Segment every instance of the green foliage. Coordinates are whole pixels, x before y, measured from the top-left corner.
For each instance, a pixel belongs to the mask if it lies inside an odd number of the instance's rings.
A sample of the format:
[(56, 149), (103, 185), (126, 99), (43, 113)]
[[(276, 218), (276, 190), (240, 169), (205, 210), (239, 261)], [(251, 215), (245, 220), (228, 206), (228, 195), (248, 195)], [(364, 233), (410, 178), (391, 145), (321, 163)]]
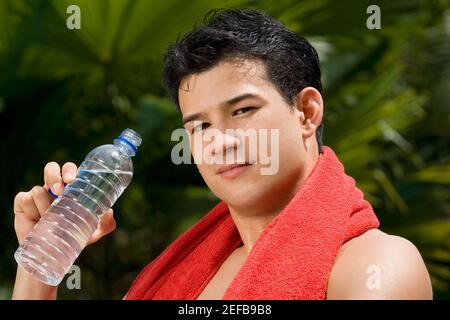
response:
[[(380, 1), (382, 29), (369, 31), (365, 26), (368, 1), (332, 0), (297, 1), (196, 1), (187, 3), (179, 0), (154, 1), (138, 0), (64, 0), (44, 1), (6, 0), (0, 2), (0, 122), (4, 131), (1, 140), (3, 178), (0, 184), (0, 242), (0, 298), (8, 298), (14, 281), (15, 265), (13, 254), (17, 246), (13, 228), (12, 200), (16, 193), (42, 183), (42, 169), (47, 161), (80, 163), (92, 147), (112, 141), (122, 128), (131, 127), (142, 133), (144, 142), (136, 159), (134, 181), (114, 207), (118, 229), (109, 237), (86, 249), (77, 261), (82, 271), (82, 291), (60, 288), (60, 298), (121, 298), (141, 268), (212, 207), (218, 201), (204, 184), (194, 165), (175, 166), (170, 160), (171, 147), (176, 143), (170, 140), (171, 131), (181, 126), (180, 117), (164, 91), (160, 74), (166, 45), (191, 28), (210, 8), (237, 6), (260, 8), (277, 17), (294, 30), (307, 37), (320, 52), (323, 74), (325, 110), (324, 121), (324, 142), (334, 149), (377, 212), (383, 231), (408, 238), (419, 248), (431, 274), (436, 298), (450, 298), (449, 156), (448, 152), (450, 108), (446, 94), (450, 89), (450, 8), (447, 1), (424, 1), (418, 0)], [(79, 4), (82, 14), (82, 29), (71, 31), (66, 28), (66, 9), (69, 4)]]

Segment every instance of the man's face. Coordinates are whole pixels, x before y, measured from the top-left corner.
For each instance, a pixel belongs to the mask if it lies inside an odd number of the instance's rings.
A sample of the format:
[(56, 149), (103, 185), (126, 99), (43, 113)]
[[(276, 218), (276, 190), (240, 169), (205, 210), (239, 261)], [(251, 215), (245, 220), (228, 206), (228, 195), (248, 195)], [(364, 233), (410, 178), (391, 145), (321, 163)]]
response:
[[(265, 67), (261, 62), (253, 60), (222, 62), (206, 72), (187, 76), (182, 79), (179, 90), (179, 102), (185, 124), (183, 124), (189, 135), (191, 151), (198, 169), (206, 183), (213, 193), (229, 205), (243, 209), (247, 207), (263, 206), (276, 201), (284, 191), (296, 185), (302, 174), (305, 160), (305, 148), (301, 128), (301, 112), (297, 108), (289, 106), (271, 82), (266, 79)], [(220, 173), (224, 169), (224, 165), (238, 163), (247, 165)], [(248, 133), (256, 133), (257, 144), (253, 139)], [(268, 156), (272, 163), (267, 165)]]

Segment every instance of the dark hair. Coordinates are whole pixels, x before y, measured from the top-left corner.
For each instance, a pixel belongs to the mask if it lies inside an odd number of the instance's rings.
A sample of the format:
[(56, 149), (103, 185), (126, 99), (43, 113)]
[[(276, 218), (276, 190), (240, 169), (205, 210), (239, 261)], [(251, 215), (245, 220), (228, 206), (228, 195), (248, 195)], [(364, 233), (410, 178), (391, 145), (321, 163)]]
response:
[[(164, 58), (165, 64), (163, 71), (163, 77), (170, 94), (179, 109), (178, 91), (181, 80), (184, 76), (209, 70), (223, 60), (233, 58), (260, 59), (265, 65), (268, 78), (275, 86), (288, 104), (292, 105), (299, 92), (304, 88), (310, 86), (315, 88), (322, 94), (321, 75), (318, 53), (307, 40), (289, 29), (276, 19), (256, 10), (246, 9), (216, 9), (209, 12), (205, 17), (201, 26), (196, 27), (190, 32), (169, 46)], [(322, 141), (323, 123), (315, 130), (320, 153), (322, 153)]]

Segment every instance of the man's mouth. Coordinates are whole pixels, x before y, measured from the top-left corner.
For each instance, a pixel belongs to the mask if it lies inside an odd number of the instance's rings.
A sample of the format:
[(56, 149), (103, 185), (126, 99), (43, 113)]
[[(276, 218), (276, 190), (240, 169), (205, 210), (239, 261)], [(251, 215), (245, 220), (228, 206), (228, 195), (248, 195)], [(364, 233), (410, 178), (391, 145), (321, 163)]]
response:
[(252, 165), (251, 163), (245, 163), (241, 164), (232, 164), (224, 165), (218, 168), (216, 172), (216, 173), (221, 175), (222, 178), (228, 179), (232, 179), (239, 175), (241, 172), (245, 171), (248, 167)]

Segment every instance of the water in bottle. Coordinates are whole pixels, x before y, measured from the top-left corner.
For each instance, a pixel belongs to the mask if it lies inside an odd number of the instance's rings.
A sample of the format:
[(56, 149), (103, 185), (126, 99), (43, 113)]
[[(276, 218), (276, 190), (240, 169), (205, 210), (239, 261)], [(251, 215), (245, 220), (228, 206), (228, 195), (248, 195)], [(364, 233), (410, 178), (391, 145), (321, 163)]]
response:
[(66, 186), (61, 196), (54, 201), (17, 250), (14, 255), (17, 262), (28, 272), (44, 283), (55, 286), (59, 284), (91, 237), (98, 225), (103, 213), (113, 206), (116, 201), (131, 181), (133, 174), (133, 164), (131, 158), (135, 155), (137, 148), (141, 143), (141, 136), (131, 129), (126, 129), (114, 140), (114, 144), (102, 145), (92, 150), (86, 157), (78, 169), (76, 178)]

